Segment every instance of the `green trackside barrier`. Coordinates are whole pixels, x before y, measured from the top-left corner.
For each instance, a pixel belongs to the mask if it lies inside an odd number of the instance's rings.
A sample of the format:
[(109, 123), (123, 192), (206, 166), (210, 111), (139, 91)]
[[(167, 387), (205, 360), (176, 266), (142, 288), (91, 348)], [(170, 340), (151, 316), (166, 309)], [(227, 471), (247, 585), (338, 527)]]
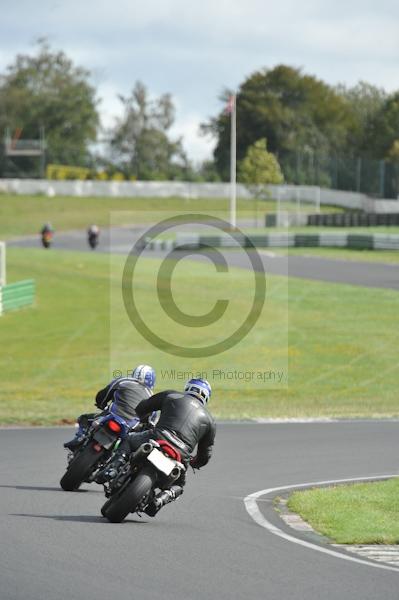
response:
[(0, 289), (0, 313), (18, 309), (33, 305), (35, 298), (35, 292), (36, 290), (35, 281), (31, 279), (32, 280), (25, 280), (3, 286)]
[[(322, 232), (318, 234), (296, 234), (288, 233), (256, 234), (249, 234), (248, 237), (254, 247), (334, 247), (376, 250), (399, 250), (399, 234), (350, 234), (339, 232)], [(178, 234), (176, 240), (168, 240), (168, 250), (187, 244), (192, 248), (198, 248), (202, 246), (221, 247), (237, 247), (237, 241), (246, 246), (251, 246), (242, 235), (235, 233), (218, 236), (210, 236), (195, 234)], [(160, 242), (156, 240), (147, 242), (146, 249), (160, 250)]]
[(221, 245), (221, 237), (219, 236), (211, 236), (207, 235), (209, 236), (200, 236), (199, 239), (199, 244), (202, 245), (214, 247), (220, 247)]
[(242, 234), (236, 233), (214, 236), (201, 235), (193, 233), (189, 234), (178, 234), (176, 240), (145, 240), (145, 246), (146, 250), (166, 250), (170, 251), (175, 248), (184, 247), (190, 248), (213, 247), (218, 248), (227, 247), (232, 248), (240, 245), (248, 247), (254, 246), (259, 248), (266, 247), (333, 247), (375, 250), (399, 250), (399, 234), (351, 234), (340, 232), (322, 232), (318, 234), (273, 233), (269, 234), (249, 234), (247, 239)]
[(352, 234), (348, 234), (347, 239), (347, 247), (351, 248), (366, 249), (374, 249), (374, 237), (371, 235)]
[(296, 234), (294, 238), (295, 240), (295, 246), (298, 247), (316, 247), (320, 246), (320, 236), (317, 234), (311, 235), (313, 234), (305, 234), (307, 235), (300, 234)]

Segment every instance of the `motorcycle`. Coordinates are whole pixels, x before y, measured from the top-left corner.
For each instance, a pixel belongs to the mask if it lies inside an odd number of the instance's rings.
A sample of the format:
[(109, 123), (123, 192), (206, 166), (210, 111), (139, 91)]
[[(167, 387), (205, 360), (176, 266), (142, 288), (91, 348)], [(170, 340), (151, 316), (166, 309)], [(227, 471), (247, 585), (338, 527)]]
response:
[(115, 405), (112, 405), (109, 412), (94, 419), (85, 433), (82, 441), (78, 448), (73, 452), (69, 452), (67, 469), (60, 481), (61, 488), (66, 491), (73, 491), (78, 489), (83, 482), (91, 483), (95, 480), (99, 471), (106, 467), (120, 443), (131, 431), (136, 431), (142, 427), (140, 420), (136, 417), (128, 421), (116, 413)]
[(100, 513), (112, 523), (121, 523), (129, 513), (140, 513), (144, 511), (158, 490), (167, 489), (176, 481), (186, 469), (182, 461), (180, 452), (167, 441), (154, 439), (142, 444), (130, 458), (113, 480), (103, 485), (108, 499), (102, 507)]
[(88, 235), (88, 243), (91, 248), (92, 249), (94, 250), (97, 246), (99, 241), (98, 238), (99, 237), (98, 234), (97, 234), (92, 233)]
[(53, 238), (53, 233), (51, 232), (44, 232), (41, 237), (41, 239), (43, 247), (47, 249), (48, 248), (51, 246)]

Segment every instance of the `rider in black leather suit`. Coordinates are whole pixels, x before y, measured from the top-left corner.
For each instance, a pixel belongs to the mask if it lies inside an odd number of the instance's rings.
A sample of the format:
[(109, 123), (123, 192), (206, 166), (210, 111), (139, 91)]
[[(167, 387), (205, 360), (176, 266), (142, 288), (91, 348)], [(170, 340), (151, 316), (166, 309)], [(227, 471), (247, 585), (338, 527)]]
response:
[[(144, 421), (152, 411), (160, 411), (160, 417), (154, 429), (140, 433), (131, 433), (122, 443), (113, 462), (104, 474), (106, 479), (113, 478), (132, 452), (138, 449), (140, 445), (151, 439), (165, 439), (181, 452), (182, 460), (186, 466), (190, 463), (192, 467), (198, 469), (207, 464), (211, 457), (215, 438), (216, 428), (214, 420), (208, 411), (205, 405), (211, 394), (211, 389), (209, 383), (200, 379), (192, 379), (187, 382), (183, 393), (171, 390), (160, 392), (140, 402), (136, 407), (136, 413)], [(184, 473), (169, 490), (164, 490), (147, 506), (146, 513), (153, 517), (163, 505), (173, 500), (182, 494), (185, 483), (185, 473)], [(197, 445), (197, 453), (195, 457), (190, 456)]]

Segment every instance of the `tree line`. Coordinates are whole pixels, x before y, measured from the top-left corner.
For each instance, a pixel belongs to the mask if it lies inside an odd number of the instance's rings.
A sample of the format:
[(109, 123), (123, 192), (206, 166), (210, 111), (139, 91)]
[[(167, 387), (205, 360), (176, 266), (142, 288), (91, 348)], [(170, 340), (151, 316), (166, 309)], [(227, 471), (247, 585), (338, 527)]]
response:
[[(202, 133), (213, 137), (216, 143), (213, 159), (194, 167), (185, 153), (181, 138), (173, 138), (170, 133), (175, 117), (175, 108), (170, 94), (166, 93), (157, 98), (152, 97), (143, 83), (137, 81), (127, 97), (119, 96), (123, 114), (108, 131), (101, 131), (97, 93), (88, 70), (76, 65), (64, 52), (52, 49), (46, 40), (40, 40), (34, 53), (19, 55), (0, 77), (0, 131), (22, 131), (22, 138), (38, 138), (40, 127), (45, 129), (47, 162), (84, 167), (122, 173), (128, 178), (147, 179), (228, 180), (230, 159), (230, 117), (224, 109), (201, 125)], [(383, 89), (362, 81), (352, 88), (342, 85), (333, 87), (300, 69), (285, 65), (254, 72), (242, 82), (237, 92), (237, 160), (244, 161), (251, 147), (262, 139), (281, 167), (283, 176), (287, 182), (333, 185), (333, 170), (338, 168), (340, 160), (346, 166), (353, 164), (346, 188), (356, 187), (361, 171), (366, 171), (367, 161), (383, 161), (397, 170), (399, 163), (399, 92), (389, 94)], [(101, 137), (103, 149), (101, 153), (95, 150), (95, 144)], [(226, 104), (231, 91), (225, 90), (220, 99)], [(24, 158), (27, 167), (32, 159)], [(4, 161), (0, 160), (0, 174)]]

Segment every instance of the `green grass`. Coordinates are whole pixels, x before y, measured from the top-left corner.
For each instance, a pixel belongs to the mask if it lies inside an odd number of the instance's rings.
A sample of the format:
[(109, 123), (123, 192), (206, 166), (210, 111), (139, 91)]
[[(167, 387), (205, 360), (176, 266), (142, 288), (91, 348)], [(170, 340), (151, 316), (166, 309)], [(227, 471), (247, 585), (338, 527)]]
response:
[[(397, 291), (338, 285), (292, 278), (289, 282), (288, 313), (289, 320), (288, 347), (284, 347), (284, 332), (278, 330), (286, 315), (285, 296), (287, 281), (284, 277), (269, 277), (265, 319), (254, 330), (254, 337), (243, 341), (231, 354), (190, 361), (193, 367), (200, 369), (238, 364), (244, 369), (283, 363), (287, 352), (289, 364), (289, 389), (265, 388), (253, 385), (215, 383), (212, 410), (219, 418), (339, 416), (346, 417), (380, 417), (399, 416), (399, 368), (397, 360), (398, 334)], [(37, 304), (35, 308), (7, 314), (0, 317), (0, 395), (3, 408), (0, 418), (1, 423), (52, 423), (73, 420), (76, 414), (91, 407), (94, 393), (110, 379), (113, 369), (130, 367), (139, 362), (153, 363), (158, 372), (172, 366), (179, 368), (184, 362), (152, 347), (139, 336), (131, 340), (119, 305), (110, 305), (108, 256), (94, 253), (74, 253), (10, 248), (8, 252), (8, 281), (34, 277), (37, 282)], [(176, 267), (176, 298), (181, 309), (191, 313), (206, 312), (213, 304), (221, 284), (209, 277), (212, 267), (187, 262)], [(169, 325), (156, 308), (151, 289), (153, 275), (159, 264), (154, 258), (149, 260), (140, 270), (137, 283), (142, 305), (147, 306), (154, 322), (165, 335), (170, 334)], [(232, 281), (222, 288), (225, 294), (239, 296), (238, 313), (245, 308), (248, 274), (239, 269), (231, 270)], [(120, 257), (112, 256), (112, 291), (118, 292), (120, 284), (118, 277), (122, 264)], [(110, 311), (112, 315), (113, 345), (109, 341)], [(159, 390), (171, 382), (159, 376)]]
[(299, 514), (317, 531), (337, 543), (344, 544), (399, 544), (399, 479), (392, 479), (388, 481), (337, 486), (326, 488), (316, 488), (311, 490), (296, 492), (289, 498), (288, 507), (291, 511)]
[[(23, 196), (0, 194), (0, 240), (27, 234), (36, 234), (41, 228), (44, 222), (51, 221), (56, 231), (85, 228), (94, 221), (101, 227), (107, 227), (110, 223), (110, 214), (114, 211), (137, 211), (135, 215), (135, 223), (151, 221), (156, 217), (161, 218), (163, 211), (176, 211), (199, 210), (203, 212), (212, 211), (222, 211), (220, 217), (228, 218), (229, 200), (217, 198), (187, 199), (174, 197), (168, 198), (97, 198), (61, 197), (49, 198), (42, 196)], [(241, 218), (253, 218), (275, 211), (276, 203), (272, 200), (266, 202), (238, 199), (237, 206)], [(127, 224), (123, 214), (119, 214), (113, 224)], [(323, 211), (335, 211), (340, 209), (322, 206)], [(287, 208), (293, 210), (295, 206), (287, 203)], [(304, 205), (304, 211), (309, 209)]]

